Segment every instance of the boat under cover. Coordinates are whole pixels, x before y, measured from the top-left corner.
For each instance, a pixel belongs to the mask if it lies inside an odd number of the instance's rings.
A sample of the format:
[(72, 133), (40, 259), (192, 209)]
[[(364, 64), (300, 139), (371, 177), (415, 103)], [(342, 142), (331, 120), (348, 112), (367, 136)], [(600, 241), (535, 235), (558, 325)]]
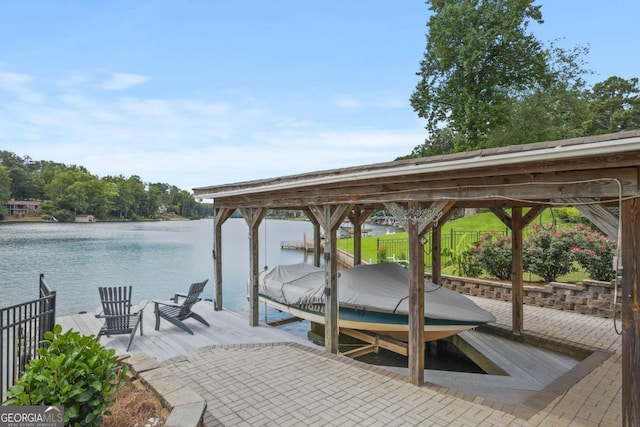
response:
[[(372, 331), (406, 341), (408, 330), (409, 296), (409, 271), (395, 263), (381, 263), (379, 264), (362, 265), (339, 271), (338, 283), (339, 327), (344, 328)], [(290, 265), (278, 265), (261, 273), (259, 280), (259, 295), (264, 302), (281, 311), (289, 312), (301, 318), (324, 324), (325, 284), (325, 269), (303, 263)], [(472, 300), (463, 295), (425, 280), (424, 304), (425, 308), (425, 341), (443, 338), (496, 320), (492, 314), (476, 305)]]

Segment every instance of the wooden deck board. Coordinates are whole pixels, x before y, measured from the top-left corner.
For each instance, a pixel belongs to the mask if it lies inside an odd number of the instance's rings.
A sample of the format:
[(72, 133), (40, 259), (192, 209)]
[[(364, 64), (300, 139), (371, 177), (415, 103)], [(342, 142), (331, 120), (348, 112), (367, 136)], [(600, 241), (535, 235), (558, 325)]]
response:
[(508, 403), (517, 404), (530, 397), (580, 363), (578, 360), (526, 344), (487, 333), (475, 331), (466, 331), (459, 335), (494, 363), (506, 371), (510, 375), (488, 375), (438, 371), (430, 370), (425, 372), (425, 380), (430, 383), (453, 389), (474, 393), (479, 396)]
[[(279, 329), (267, 326), (250, 327), (247, 319), (236, 312), (227, 309), (220, 311), (215, 311), (212, 302), (203, 301), (194, 305), (194, 311), (203, 316), (210, 323), (210, 328), (192, 319), (187, 320), (186, 324), (194, 331), (193, 336), (162, 319), (158, 332), (154, 330), (155, 320), (152, 303), (148, 304), (144, 310), (143, 321), (143, 336), (138, 333), (134, 339), (129, 354), (144, 353), (158, 360), (165, 360), (185, 354), (210, 345), (224, 345), (281, 342), (297, 342), (314, 347), (312, 343)], [(74, 329), (86, 335), (97, 335), (103, 320), (95, 318), (94, 312), (57, 317), (56, 322), (62, 326), (63, 330)], [(108, 348), (114, 348), (117, 353), (126, 353), (126, 347), (128, 340), (128, 335), (100, 337), (102, 344)]]

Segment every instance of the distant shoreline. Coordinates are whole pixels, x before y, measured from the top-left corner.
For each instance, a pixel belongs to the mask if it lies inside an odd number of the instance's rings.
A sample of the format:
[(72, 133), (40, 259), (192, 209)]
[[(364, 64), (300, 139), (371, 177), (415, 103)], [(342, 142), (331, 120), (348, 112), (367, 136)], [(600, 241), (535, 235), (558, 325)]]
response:
[[(127, 220), (113, 219), (99, 220), (89, 223), (95, 223), (99, 222), (104, 223), (111, 223), (118, 222), (116, 223), (127, 222), (145, 222), (168, 221), (187, 221), (190, 219), (185, 217), (177, 216), (172, 216), (170, 217), (162, 217), (162, 219), (149, 219)], [(31, 217), (33, 216), (24, 217), (6, 216), (4, 219), (0, 220), (0, 224), (7, 223), (47, 223), (51, 222), (41, 217)], [(70, 223), (85, 223), (79, 221), (69, 222)]]

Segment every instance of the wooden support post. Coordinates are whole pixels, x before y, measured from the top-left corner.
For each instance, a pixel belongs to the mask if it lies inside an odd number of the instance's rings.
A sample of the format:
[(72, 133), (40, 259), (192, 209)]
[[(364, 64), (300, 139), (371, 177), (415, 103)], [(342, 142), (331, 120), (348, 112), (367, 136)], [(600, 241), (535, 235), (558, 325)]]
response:
[(421, 219), (419, 215), (412, 218), (411, 211), (417, 215), (422, 208), (418, 202), (408, 202), (407, 208), (395, 203), (388, 203), (384, 205), (392, 212), (396, 211), (400, 212), (404, 210), (407, 214), (407, 218), (397, 218), (407, 231), (409, 244), (409, 319), (408, 350), (409, 382), (419, 386), (424, 384), (425, 349), (424, 334), (425, 309), (424, 304), (424, 247), (421, 238), (428, 230), (436, 225), (443, 216), (449, 215), (444, 221), (450, 217), (449, 211), (455, 203), (451, 201), (433, 202), (428, 208), (433, 215), (430, 219)]
[(213, 249), (214, 269), (214, 309), (218, 311), (223, 309), (222, 267), (222, 224), (232, 215), (233, 210), (224, 208), (218, 209), (214, 208), (214, 220), (213, 241), (214, 251)]
[(521, 335), (523, 331), (523, 258), (522, 252), (523, 248), (523, 229), (543, 211), (544, 207), (541, 206), (530, 209), (524, 216), (521, 207), (513, 208), (511, 217), (505, 210), (497, 208), (491, 208), (492, 212), (512, 231), (512, 332), (517, 335)]
[(512, 277), (512, 330), (514, 334), (521, 335), (523, 331), (523, 238), (522, 212), (522, 208), (515, 206), (512, 210)]
[[(337, 281), (337, 230), (329, 226), (329, 231), (325, 230), (325, 294), (326, 298), (325, 303), (325, 350), (333, 354), (337, 354), (339, 349), (339, 311)], [(330, 208), (325, 210), (327, 224), (331, 223), (331, 217)]]
[(250, 253), (250, 280), (249, 293), (250, 315), (249, 322), (250, 326), (259, 326), (259, 299), (258, 290), (259, 282), (258, 278), (259, 274), (259, 226), (266, 214), (267, 208), (246, 208), (241, 211), (249, 227)]
[(354, 248), (353, 265), (356, 266), (361, 264), (362, 252), (361, 242), (362, 234), (362, 226), (366, 220), (373, 211), (372, 209), (355, 209), (349, 213), (348, 217), (351, 222), (354, 226)]
[(335, 354), (338, 353), (339, 320), (338, 303), (337, 276), (337, 230), (339, 226), (346, 217), (349, 211), (353, 209), (353, 205), (341, 205), (337, 206), (329, 205), (323, 206), (311, 206), (310, 209), (312, 213), (325, 230), (325, 242), (324, 246), (325, 260), (325, 351)]
[(321, 261), (322, 245), (321, 228), (317, 221), (314, 225), (314, 266), (320, 267)]
[[(440, 205), (443, 210), (443, 212), (439, 220), (432, 224), (432, 239), (431, 243), (432, 255), (432, 282), (439, 285), (441, 282), (442, 269), (441, 264), (441, 244), (442, 232), (441, 234), (442, 227), (453, 215), (457, 210), (453, 207), (455, 203), (448, 203), (444, 205)], [(429, 230), (423, 230), (421, 236)]]
[(431, 273), (432, 271), (431, 281), (436, 284), (440, 284), (442, 271), (441, 264), (441, 240), (442, 236), (441, 231), (441, 227), (437, 226), (432, 229), (431, 237), (431, 258), (432, 264)]
[(321, 242), (321, 228), (320, 224), (310, 209), (304, 209), (305, 214), (310, 221), (314, 227), (314, 233), (313, 237), (314, 243), (314, 266), (318, 267), (320, 266), (321, 250), (322, 243)]
[[(409, 319), (408, 352), (409, 382), (415, 385), (422, 386), (424, 383), (425, 349), (424, 336), (424, 249), (420, 238), (419, 227), (416, 221), (407, 220), (406, 225), (408, 234), (410, 270), (409, 279)], [(408, 207), (415, 208), (415, 204), (411, 202)]]
[(621, 220), (622, 224), (622, 324), (623, 329), (622, 340), (622, 419), (624, 427), (640, 426), (640, 288), (638, 277), (640, 270), (640, 201), (634, 198), (622, 202)]

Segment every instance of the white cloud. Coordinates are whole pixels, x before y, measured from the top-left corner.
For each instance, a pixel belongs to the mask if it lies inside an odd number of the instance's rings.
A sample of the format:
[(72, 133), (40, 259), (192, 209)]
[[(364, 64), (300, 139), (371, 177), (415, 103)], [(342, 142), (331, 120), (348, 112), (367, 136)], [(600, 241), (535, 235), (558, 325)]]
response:
[(340, 96), (335, 98), (333, 102), (336, 107), (347, 109), (359, 109), (364, 108), (387, 109), (394, 109), (405, 108), (409, 104), (407, 100), (395, 98), (387, 98), (383, 97), (380, 99), (376, 99), (368, 101), (360, 100), (350, 96)]
[(339, 97), (334, 100), (334, 104), (339, 107), (341, 108), (345, 108), (349, 109), (358, 108), (362, 106), (362, 104), (358, 101), (352, 98), (348, 97)]
[(29, 88), (28, 85), (32, 80), (31, 76), (25, 74), (13, 73), (0, 73), (0, 89), (13, 94), (21, 101), (32, 103), (42, 102), (44, 98), (41, 94)]
[[(12, 90), (0, 116), (0, 146), (19, 155), (28, 155), (37, 160), (47, 160), (85, 166), (90, 172), (99, 176), (112, 175), (139, 175), (144, 182), (165, 182), (188, 190), (195, 187), (296, 174), (305, 172), (388, 161), (407, 153), (424, 139), (423, 131), (418, 123), (411, 131), (386, 129), (373, 123), (365, 129), (346, 128), (338, 122), (323, 124), (322, 110), (300, 111), (272, 100), (278, 111), (267, 101), (241, 99), (175, 99), (158, 96), (152, 98), (112, 96), (96, 89), (88, 79), (77, 80), (77, 84), (58, 85), (47, 89), (50, 95), (47, 103), (33, 104), (23, 97), (19, 91)], [(2, 89), (35, 85), (28, 75), (4, 74), (0, 83)]]
[(141, 84), (145, 83), (150, 80), (150, 77), (142, 75), (134, 74), (120, 73), (116, 73), (112, 75), (110, 79), (102, 84), (102, 88), (106, 90), (113, 91), (118, 91), (125, 90), (131, 87)]

